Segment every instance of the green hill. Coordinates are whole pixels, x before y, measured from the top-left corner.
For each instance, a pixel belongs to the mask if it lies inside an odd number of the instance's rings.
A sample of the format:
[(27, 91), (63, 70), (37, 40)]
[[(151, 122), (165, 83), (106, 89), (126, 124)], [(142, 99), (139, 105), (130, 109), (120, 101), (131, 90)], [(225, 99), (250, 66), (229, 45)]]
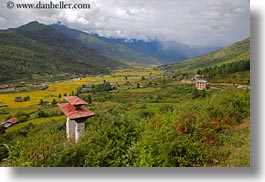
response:
[(244, 40), (231, 45), (223, 49), (210, 53), (194, 58), (181, 62), (176, 63), (174, 64), (166, 65), (165, 67), (174, 69), (178, 69), (180, 71), (196, 71), (199, 69), (209, 68), (215, 66), (219, 66), (223, 64), (226, 64), (239, 61), (249, 61), (250, 59), (250, 38), (248, 38)]
[(89, 48), (80, 41), (67, 37), (62, 33), (46, 25), (40, 24), (37, 22), (33, 22), (15, 29), (11, 29), (0, 31), (0, 67), (1, 71), (0, 76), (0, 82), (4, 83), (16, 80), (25, 80), (32, 79), (33, 75), (55, 75), (64, 73), (77, 74), (95, 74), (101, 72), (106, 72), (109, 67), (117, 67), (122, 65), (122, 64), (99, 54), (94, 50)]

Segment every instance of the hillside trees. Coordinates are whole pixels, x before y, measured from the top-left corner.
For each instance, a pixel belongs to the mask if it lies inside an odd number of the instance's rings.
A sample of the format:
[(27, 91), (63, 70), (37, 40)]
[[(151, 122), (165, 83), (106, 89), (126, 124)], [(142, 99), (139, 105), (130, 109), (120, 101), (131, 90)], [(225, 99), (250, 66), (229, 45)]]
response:
[(250, 61), (248, 60), (246, 61), (241, 61), (225, 64), (223, 64), (220, 66), (215, 65), (214, 67), (206, 68), (201, 70), (200, 68), (197, 72), (197, 74), (204, 75), (211, 77), (218, 75), (224, 75), (233, 73), (243, 71), (249, 71), (250, 69)]

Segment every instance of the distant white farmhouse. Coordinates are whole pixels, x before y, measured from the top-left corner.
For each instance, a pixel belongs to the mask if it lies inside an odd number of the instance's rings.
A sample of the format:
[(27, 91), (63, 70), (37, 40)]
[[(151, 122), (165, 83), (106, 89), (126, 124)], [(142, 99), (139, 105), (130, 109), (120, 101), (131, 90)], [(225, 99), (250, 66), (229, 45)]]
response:
[(204, 80), (200, 79), (202, 80), (197, 80), (196, 83), (196, 88), (199, 90), (203, 90), (207, 89), (207, 84), (208, 84), (206, 80)]

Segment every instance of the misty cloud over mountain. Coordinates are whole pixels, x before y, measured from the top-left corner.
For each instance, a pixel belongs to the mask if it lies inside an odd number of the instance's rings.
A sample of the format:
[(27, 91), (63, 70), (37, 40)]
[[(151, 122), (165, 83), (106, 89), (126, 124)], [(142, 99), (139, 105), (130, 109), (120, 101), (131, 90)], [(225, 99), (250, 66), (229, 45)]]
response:
[[(198, 1), (190, 0), (173, 0), (175, 1), (167, 0), (163, 1), (157, 0), (152, 1), (148, 0), (136, 0), (132, 1), (126, 0), (90, 0), (91, 9), (74, 9), (61, 10), (49, 9), (49, 10), (21, 9), (8, 9), (3, 1), (0, 5), (0, 29), (4, 29), (13, 27), (17, 27), (34, 20), (47, 24), (51, 24), (58, 21), (62, 22), (69, 27), (88, 32), (92, 32), (107, 37), (127, 39), (148, 40), (174, 41), (183, 43), (191, 47), (223, 47), (227, 45), (249, 37), (250, 27), (250, 11), (249, 0), (202, 0)], [(88, 3), (88, 0), (80, 0), (76, 1), (70, 0), (65, 0), (64, 3)], [(23, 0), (18, 3), (31, 3), (37, 1), (31, 0)], [(59, 0), (53, 0), (54, 3), (59, 2)], [(42, 0), (43, 3), (51, 1)]]

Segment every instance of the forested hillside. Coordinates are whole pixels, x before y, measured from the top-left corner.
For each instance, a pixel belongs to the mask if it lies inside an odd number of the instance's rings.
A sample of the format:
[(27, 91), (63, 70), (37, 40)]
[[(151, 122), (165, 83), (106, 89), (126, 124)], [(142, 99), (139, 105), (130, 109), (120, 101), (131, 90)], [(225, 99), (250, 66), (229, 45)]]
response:
[(1, 71), (0, 82), (8, 82), (14, 80), (30, 80), (35, 75), (46, 75), (44, 74), (53, 75), (66, 73), (77, 74), (94, 74), (106, 71), (108, 67), (113, 67), (121, 66), (122, 64), (108, 58), (100, 55), (94, 50), (89, 48), (80, 41), (69, 38), (62, 33), (46, 25), (40, 24), (37, 22), (32, 22), (19, 28), (0, 31), (0, 48), (1, 52), (0, 57), (0, 67)]
[(110, 39), (102, 37), (97, 36), (99, 35), (85, 33), (80, 31), (68, 28), (66, 26), (57, 24), (53, 24), (49, 26), (52, 27), (59, 31), (63, 32), (66, 35), (82, 42), (87, 45), (87, 46), (96, 50), (100, 53), (106, 56), (124, 63), (129, 64), (155, 64), (159, 63), (159, 60), (155, 58), (148, 55), (141, 51), (132, 49), (124, 45)]

